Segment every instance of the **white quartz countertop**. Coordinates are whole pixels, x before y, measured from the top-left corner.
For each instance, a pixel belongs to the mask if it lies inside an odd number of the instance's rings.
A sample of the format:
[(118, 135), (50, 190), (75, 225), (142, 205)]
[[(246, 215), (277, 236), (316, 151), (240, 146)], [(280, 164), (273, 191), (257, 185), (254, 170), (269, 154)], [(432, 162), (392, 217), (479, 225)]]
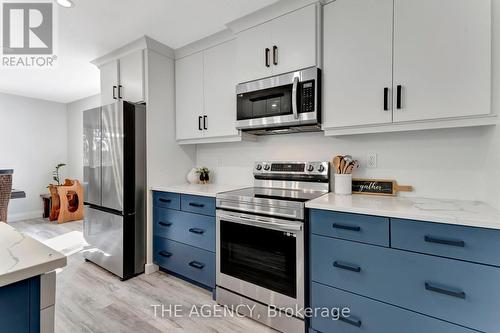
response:
[(66, 266), (67, 262), (67, 257), (36, 240), (19, 232), (12, 227), (5, 223), (0, 222), (0, 287), (46, 273), (59, 268)]
[(365, 195), (354, 195), (344, 196), (330, 193), (306, 203), (307, 208), (319, 209), (344, 212), (398, 218), (441, 223), (495, 229), (500, 229), (500, 210), (482, 202), (434, 199), (424, 198), (392, 197), (388, 197)]
[(167, 186), (153, 186), (152, 190), (156, 191), (171, 192), (185, 194), (214, 197), (219, 193), (238, 189), (247, 187), (249, 186), (235, 185), (213, 184), (204, 184), (206, 185), (198, 184), (190, 184), (186, 183), (182, 184)]

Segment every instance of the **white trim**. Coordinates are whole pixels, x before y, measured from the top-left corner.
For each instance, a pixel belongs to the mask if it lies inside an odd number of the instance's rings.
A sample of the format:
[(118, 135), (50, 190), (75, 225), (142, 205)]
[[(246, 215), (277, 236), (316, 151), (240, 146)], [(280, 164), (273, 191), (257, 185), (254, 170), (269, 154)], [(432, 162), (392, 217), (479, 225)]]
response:
[(282, 0), (260, 9), (241, 18), (232, 21), (226, 24), (227, 27), (235, 33), (238, 33), (269, 21), (314, 3), (319, 3), (319, 0)]
[(178, 144), (181, 145), (205, 144), (212, 143), (233, 142), (250, 141), (257, 141), (257, 136), (249, 134), (243, 132), (241, 134), (233, 136), (226, 136), (210, 137), (191, 139), (183, 139), (177, 140)]
[(152, 50), (158, 53), (171, 59), (174, 59), (174, 50), (167, 46), (147, 36), (144, 36), (123, 46), (111, 52), (90, 62), (95, 65), (99, 68), (105, 64), (129, 54), (136, 51), (141, 50), (147, 49)]
[(159, 266), (155, 264), (151, 263), (147, 263), (149, 264), (145, 264), (144, 270), (145, 268), (145, 274), (148, 275), (152, 274), (158, 271), (159, 271)]
[(441, 119), (412, 122), (393, 123), (369, 125), (340, 127), (337, 128), (333, 127), (323, 127), (326, 136), (338, 136), (360, 134), (379, 133), (405, 131), (452, 128), (483, 126), (492, 126), (497, 125), (497, 115), (493, 114), (489, 114), (491, 115), (468, 117)]
[(175, 50), (174, 52), (176, 60), (205, 50), (234, 39), (237, 37), (230, 29), (225, 29), (221, 31), (186, 45), (182, 47)]
[(42, 218), (43, 214), (43, 210), (38, 210), (34, 211), (29, 211), (25, 212), (8, 214), (7, 221), (8, 222), (13, 222), (27, 220), (38, 218)]

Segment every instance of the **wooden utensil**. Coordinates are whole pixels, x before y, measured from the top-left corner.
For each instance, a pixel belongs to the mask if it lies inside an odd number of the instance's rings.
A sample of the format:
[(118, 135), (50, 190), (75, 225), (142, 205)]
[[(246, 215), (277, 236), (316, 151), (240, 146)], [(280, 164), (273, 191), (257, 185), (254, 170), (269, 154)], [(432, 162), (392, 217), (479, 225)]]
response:
[(340, 173), (340, 165), (341, 157), (338, 155), (334, 157), (332, 162), (335, 168), (335, 171), (336, 173)]

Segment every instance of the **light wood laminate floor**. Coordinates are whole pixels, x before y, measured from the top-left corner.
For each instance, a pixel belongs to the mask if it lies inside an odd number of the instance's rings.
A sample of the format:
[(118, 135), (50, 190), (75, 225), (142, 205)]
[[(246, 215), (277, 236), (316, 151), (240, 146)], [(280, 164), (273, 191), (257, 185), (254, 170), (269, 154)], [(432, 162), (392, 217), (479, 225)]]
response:
[[(192, 333), (199, 332), (226, 332), (234, 333), (243, 332), (247, 333), (256, 332), (263, 333), (275, 331), (250, 319), (233, 316), (204, 318), (200, 316), (187, 316), (196, 305), (195, 312), (201, 313), (203, 305), (210, 305), (209, 309), (221, 309), (211, 298), (211, 293), (177, 278), (161, 272), (148, 275), (144, 274), (124, 282), (96, 265), (84, 261), (80, 252), (68, 256), (68, 266), (57, 274), (56, 325), (56, 333), (92, 332), (96, 333), (127, 332), (141, 333), (158, 332)], [(13, 227), (42, 242), (46, 242), (55, 237), (68, 234), (74, 235), (82, 230), (82, 222), (72, 222), (59, 225), (51, 223), (43, 219), (30, 220), (10, 223)], [(167, 312), (162, 318), (158, 307), (158, 316), (154, 316), (154, 305), (164, 304), (164, 309), (168, 309), (170, 305), (178, 304), (183, 315), (179, 317), (169, 316)]]

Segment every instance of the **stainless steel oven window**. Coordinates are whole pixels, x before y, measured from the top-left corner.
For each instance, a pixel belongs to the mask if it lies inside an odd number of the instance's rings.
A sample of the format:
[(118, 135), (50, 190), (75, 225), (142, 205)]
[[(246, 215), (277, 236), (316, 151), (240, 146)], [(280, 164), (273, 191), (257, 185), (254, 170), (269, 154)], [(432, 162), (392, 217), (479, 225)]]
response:
[(304, 306), (304, 243), (303, 226), (302, 222), (284, 220), (254, 215), (217, 210), (217, 285), (266, 304), (278, 307), (287, 307), (295, 305)]

